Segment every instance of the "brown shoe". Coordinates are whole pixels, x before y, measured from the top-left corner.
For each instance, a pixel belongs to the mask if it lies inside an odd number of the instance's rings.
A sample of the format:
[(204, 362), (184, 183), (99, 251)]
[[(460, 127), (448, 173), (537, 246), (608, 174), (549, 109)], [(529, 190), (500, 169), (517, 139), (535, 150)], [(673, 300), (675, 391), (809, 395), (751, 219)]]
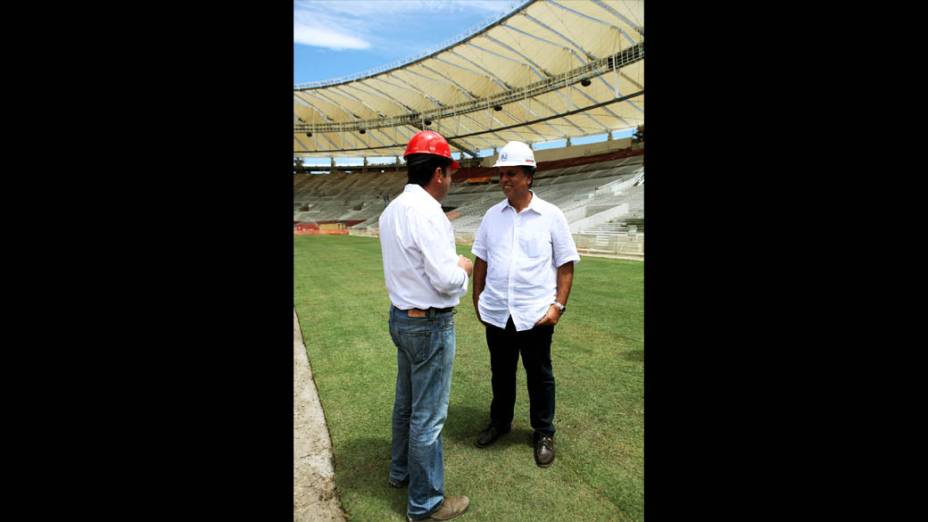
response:
[(510, 432), (511, 428), (507, 429), (504, 431), (499, 429), (491, 423), (489, 426), (478, 435), (478, 438), (475, 442), (476, 447), (483, 448), (492, 444), (500, 437)]
[(554, 440), (554, 435), (545, 435), (539, 432), (535, 432), (534, 437), (534, 456), (537, 466), (544, 468), (550, 466), (555, 459)]
[[(469, 505), (469, 498), (466, 496), (446, 496), (443, 501), (440, 507), (429, 516), (423, 519), (416, 520), (441, 520), (439, 521), (449, 520), (457, 517), (465, 512)], [(414, 519), (407, 517), (408, 522), (412, 522)]]

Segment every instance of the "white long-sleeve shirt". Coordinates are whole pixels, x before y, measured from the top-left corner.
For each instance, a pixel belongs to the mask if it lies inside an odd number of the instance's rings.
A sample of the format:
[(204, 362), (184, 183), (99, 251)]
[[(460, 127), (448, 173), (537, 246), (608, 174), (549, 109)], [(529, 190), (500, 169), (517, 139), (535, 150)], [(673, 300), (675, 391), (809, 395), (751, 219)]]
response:
[(455, 248), (453, 227), (437, 201), (419, 185), (407, 184), (403, 193), (391, 202), (379, 218), (379, 232), (386, 286), (391, 301), (398, 309), (407, 310), (412, 308), (425, 309), (430, 307), (445, 308), (458, 305), (461, 296), (467, 292), (468, 277), (464, 269), (457, 265), (458, 255)]
[(474, 254), (487, 262), (486, 282), (478, 302), (479, 314), (484, 322), (504, 329), (511, 314), (516, 331), (529, 330), (542, 318), (556, 297), (557, 268), (568, 262), (579, 262), (580, 258), (563, 212), (556, 206), (545, 201), (533, 193), (530, 203), (521, 213), (517, 212), (506, 199), (490, 208), (486, 213), (478, 229), (472, 248)]

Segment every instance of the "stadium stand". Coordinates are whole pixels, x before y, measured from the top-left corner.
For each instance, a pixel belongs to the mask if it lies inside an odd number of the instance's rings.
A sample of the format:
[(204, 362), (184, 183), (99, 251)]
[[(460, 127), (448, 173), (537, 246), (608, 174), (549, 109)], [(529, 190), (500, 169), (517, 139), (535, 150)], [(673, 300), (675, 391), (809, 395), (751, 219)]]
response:
[[(533, 188), (536, 194), (559, 207), (564, 212), (579, 248), (585, 252), (643, 256), (644, 190), (643, 148), (630, 147), (590, 156), (579, 156), (539, 162)], [(405, 170), (385, 172), (351, 173), (337, 172), (326, 175), (294, 175), (294, 226), (308, 223), (343, 223), (350, 234), (376, 235), (379, 216), (390, 200), (402, 192), (406, 182)], [(502, 199), (495, 168), (481, 166), (460, 169), (454, 176), (454, 184), (442, 204), (453, 223), (457, 240), (463, 243), (471, 242), (486, 211)]]

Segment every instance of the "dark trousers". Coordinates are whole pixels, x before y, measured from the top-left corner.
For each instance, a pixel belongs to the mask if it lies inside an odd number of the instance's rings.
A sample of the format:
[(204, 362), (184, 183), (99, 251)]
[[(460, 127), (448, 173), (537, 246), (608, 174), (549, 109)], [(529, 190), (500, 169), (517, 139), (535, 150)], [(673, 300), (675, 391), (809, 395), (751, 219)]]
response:
[(526, 372), (530, 407), (530, 419), (532, 428), (547, 435), (554, 435), (555, 429), (553, 422), (555, 410), (555, 383), (550, 354), (551, 341), (555, 325), (537, 326), (528, 331), (516, 332), (511, 316), (504, 330), (487, 324), (486, 336), (491, 358), (492, 384), (493, 398), (491, 404), (491, 422), (501, 431), (510, 430), (516, 397), (516, 374), (518, 358), (521, 352), (523, 366)]

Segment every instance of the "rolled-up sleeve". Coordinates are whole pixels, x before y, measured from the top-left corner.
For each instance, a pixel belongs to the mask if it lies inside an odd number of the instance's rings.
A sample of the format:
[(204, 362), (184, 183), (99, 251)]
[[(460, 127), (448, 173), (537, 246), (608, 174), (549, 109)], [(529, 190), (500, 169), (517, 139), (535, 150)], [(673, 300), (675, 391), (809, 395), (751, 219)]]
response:
[(580, 260), (573, 238), (570, 232), (567, 220), (563, 213), (560, 209), (556, 209), (552, 218), (553, 222), (551, 227), (552, 235), (553, 250), (555, 266), (559, 267), (568, 262), (578, 263)]
[(416, 222), (412, 228), (416, 244), (423, 256), (424, 266), (427, 278), (435, 290), (451, 297), (457, 297), (466, 293), (468, 285), (468, 276), (464, 269), (457, 265), (458, 257), (453, 245), (453, 238), (449, 239), (445, 233), (444, 224), (417, 213), (410, 217)]

